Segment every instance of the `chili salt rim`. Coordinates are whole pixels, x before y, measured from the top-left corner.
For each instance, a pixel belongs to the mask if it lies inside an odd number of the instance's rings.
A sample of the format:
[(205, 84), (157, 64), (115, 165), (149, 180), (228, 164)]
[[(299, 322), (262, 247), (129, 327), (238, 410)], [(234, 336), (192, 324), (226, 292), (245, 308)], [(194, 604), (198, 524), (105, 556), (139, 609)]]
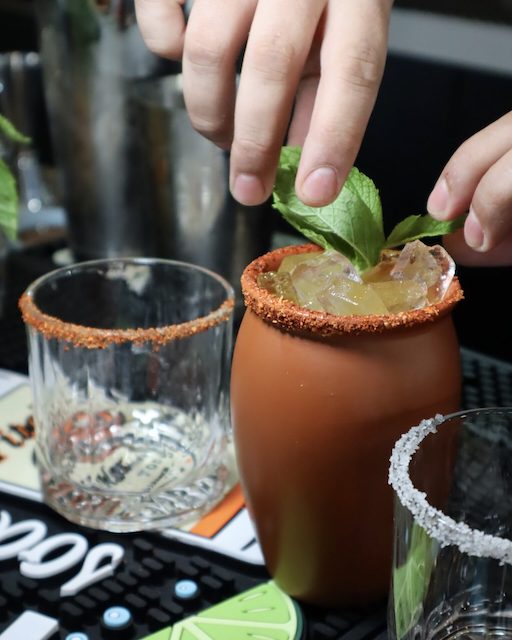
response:
[(414, 326), (429, 322), (433, 322), (448, 314), (464, 296), (458, 278), (454, 277), (446, 294), (440, 302), (420, 309), (384, 315), (340, 316), (325, 312), (306, 309), (284, 298), (279, 298), (258, 285), (257, 280), (261, 273), (276, 270), (283, 259), (289, 255), (321, 251), (319, 246), (310, 243), (301, 245), (291, 245), (271, 251), (253, 260), (242, 273), (241, 282), (245, 305), (261, 318), (288, 331), (297, 332), (307, 331), (322, 337), (328, 337), (343, 334), (380, 333), (391, 330)]
[[(235, 305), (233, 288), (223, 277), (206, 268), (180, 261), (160, 259), (154, 260), (143, 258), (107, 258), (78, 263), (51, 271), (34, 281), (21, 296), (18, 303), (24, 323), (34, 328), (46, 338), (68, 342), (74, 346), (90, 349), (103, 349), (111, 345), (129, 343), (137, 344), (150, 343), (157, 349), (173, 340), (183, 339), (210, 329), (229, 320)], [(160, 327), (125, 329), (107, 329), (91, 327), (63, 321), (56, 317), (42, 312), (34, 302), (34, 293), (37, 287), (46, 280), (73, 268), (107, 264), (124, 263), (149, 265), (153, 262), (190, 268), (204, 273), (214, 278), (224, 287), (227, 298), (220, 306), (204, 316), (182, 323)]]
[(461, 522), (457, 522), (429, 503), (425, 494), (414, 487), (409, 475), (409, 466), (412, 458), (423, 440), (429, 435), (437, 432), (438, 427), (450, 420), (492, 411), (507, 411), (501, 408), (488, 408), (462, 411), (444, 416), (438, 414), (434, 417), (423, 421), (401, 436), (395, 444), (391, 455), (388, 480), (403, 507), (410, 511), (416, 522), (434, 539), (443, 547), (454, 545), (461, 551), (469, 555), (480, 557), (490, 557), (502, 563), (512, 564), (512, 541), (476, 530)]

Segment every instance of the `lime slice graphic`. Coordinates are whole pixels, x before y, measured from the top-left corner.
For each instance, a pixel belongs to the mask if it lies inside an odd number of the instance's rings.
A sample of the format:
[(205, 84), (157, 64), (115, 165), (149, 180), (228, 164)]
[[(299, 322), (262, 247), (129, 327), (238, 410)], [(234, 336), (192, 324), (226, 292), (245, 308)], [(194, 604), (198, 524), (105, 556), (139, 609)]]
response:
[(173, 626), (149, 636), (144, 640), (301, 640), (303, 627), (301, 612), (293, 600), (278, 588), (273, 581), (269, 581), (222, 602), (198, 614), (185, 619)]

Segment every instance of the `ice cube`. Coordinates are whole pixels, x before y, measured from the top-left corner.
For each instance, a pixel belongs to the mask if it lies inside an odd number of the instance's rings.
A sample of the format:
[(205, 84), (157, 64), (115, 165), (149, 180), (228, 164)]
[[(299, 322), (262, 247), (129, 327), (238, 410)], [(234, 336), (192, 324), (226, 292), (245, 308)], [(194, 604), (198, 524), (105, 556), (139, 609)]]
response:
[(318, 303), (317, 294), (328, 287), (336, 278), (340, 277), (355, 281), (361, 282), (360, 276), (350, 261), (340, 253), (333, 251), (326, 251), (321, 253), (311, 254), (311, 259), (297, 264), (291, 273), (292, 281), (297, 293), (301, 306), (316, 310), (322, 310), (322, 306)]
[(362, 276), (362, 280), (367, 283), (370, 282), (377, 282), (388, 281), (392, 279), (390, 273), (395, 265), (397, 259), (400, 254), (400, 250), (394, 250), (388, 249), (382, 251), (379, 263), (372, 268), (364, 272)]
[(340, 253), (333, 250), (320, 252), (308, 253), (309, 259), (300, 260), (294, 267), (292, 271), (292, 280), (297, 278), (310, 277), (328, 279), (341, 275), (361, 283), (361, 279), (357, 271), (348, 258)]
[(294, 287), (289, 273), (280, 273), (271, 271), (259, 274), (257, 279), (258, 285), (276, 296), (287, 299), (295, 303), (298, 303), (297, 293)]
[(288, 255), (282, 260), (278, 270), (279, 273), (284, 272), (291, 273), (295, 267), (302, 262), (308, 262), (319, 255), (316, 253), (311, 253), (303, 253)]
[(429, 248), (419, 240), (414, 241), (406, 244), (402, 250), (393, 268), (390, 273), (393, 279), (404, 280), (417, 280), (424, 281), (429, 287), (436, 279), (436, 272), (440, 269), (434, 257), (430, 253)]
[(387, 314), (389, 311), (377, 292), (368, 285), (342, 277), (337, 277), (330, 283), (328, 287), (318, 293), (317, 298), (325, 311), (337, 315), (356, 315)]
[(402, 280), (412, 280), (425, 283), (428, 291), (427, 295), (428, 303), (434, 303), (442, 299), (452, 280), (455, 270), (455, 265), (451, 257), (440, 245), (429, 247), (418, 239), (405, 245), (390, 273), (393, 279)]
[(387, 280), (389, 281), (376, 282), (366, 285), (375, 291), (383, 301), (390, 313), (396, 313), (421, 308), (427, 305), (427, 287), (425, 283), (412, 280)]
[(454, 260), (441, 245), (435, 245), (430, 248), (431, 255), (434, 256), (441, 270), (441, 272), (437, 280), (429, 289), (429, 301), (432, 303), (442, 300), (448, 289), (454, 277), (456, 268)]
[(326, 251), (291, 255), (284, 258), (277, 272), (270, 272), (258, 275), (258, 284), (273, 294), (292, 301), (305, 308), (341, 315), (355, 315), (386, 314), (418, 309), (441, 300), (451, 282), (455, 272), (455, 263), (441, 245), (429, 246), (418, 240), (407, 244), (402, 250), (383, 250), (379, 264), (365, 272), (361, 277), (348, 259), (336, 251)]
[(322, 306), (317, 299), (317, 294), (326, 285), (322, 281), (318, 282), (313, 279), (305, 277), (301, 279), (292, 280), (296, 291), (299, 305), (305, 308), (313, 310), (323, 310)]

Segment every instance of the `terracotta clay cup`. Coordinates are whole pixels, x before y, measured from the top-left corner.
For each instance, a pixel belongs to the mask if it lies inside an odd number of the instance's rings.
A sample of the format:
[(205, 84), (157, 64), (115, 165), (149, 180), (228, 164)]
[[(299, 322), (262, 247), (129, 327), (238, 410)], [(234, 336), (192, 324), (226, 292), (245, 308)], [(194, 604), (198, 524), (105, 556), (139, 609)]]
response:
[(241, 483), (269, 572), (283, 590), (302, 601), (324, 606), (353, 606), (376, 602), (386, 597), (391, 577), (393, 493), (387, 482), (388, 465), (392, 447), (399, 436), (425, 417), (459, 410), (461, 387), (460, 349), (450, 313), (463, 294), (456, 277), (442, 301), (422, 309), (385, 316), (339, 316), (303, 309), (258, 287), (258, 274), (276, 269), (287, 254), (319, 250), (314, 244), (277, 249), (251, 262), (241, 277), (246, 309), (236, 341), (232, 366), (231, 389), (232, 423)]

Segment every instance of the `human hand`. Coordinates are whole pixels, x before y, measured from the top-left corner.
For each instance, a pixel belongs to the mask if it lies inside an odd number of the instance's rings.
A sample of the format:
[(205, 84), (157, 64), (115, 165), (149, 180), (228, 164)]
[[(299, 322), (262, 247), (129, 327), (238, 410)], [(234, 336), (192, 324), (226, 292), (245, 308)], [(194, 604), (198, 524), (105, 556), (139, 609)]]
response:
[[(386, 59), (388, 26), (393, 0), (216, 0), (195, 0), (186, 26), (182, 10), (183, 0), (136, 0), (137, 20), (148, 47), (159, 55), (182, 60), (184, 98), (192, 123), (197, 130), (230, 153), (230, 187), (235, 198), (245, 205), (257, 205), (271, 194), (280, 150), (288, 130), (287, 144), (303, 146), (296, 182), (297, 194), (308, 205), (319, 206), (330, 203), (339, 192), (356, 157), (379, 89)], [(236, 87), (236, 61), (247, 42), (237, 92)]]
[(464, 229), (444, 238), (444, 244), (449, 252), (459, 264), (489, 266), (512, 265), (512, 111), (474, 135), (461, 145), (446, 165), (429, 198), (427, 207), (431, 215), (438, 220), (450, 220), (469, 210)]

